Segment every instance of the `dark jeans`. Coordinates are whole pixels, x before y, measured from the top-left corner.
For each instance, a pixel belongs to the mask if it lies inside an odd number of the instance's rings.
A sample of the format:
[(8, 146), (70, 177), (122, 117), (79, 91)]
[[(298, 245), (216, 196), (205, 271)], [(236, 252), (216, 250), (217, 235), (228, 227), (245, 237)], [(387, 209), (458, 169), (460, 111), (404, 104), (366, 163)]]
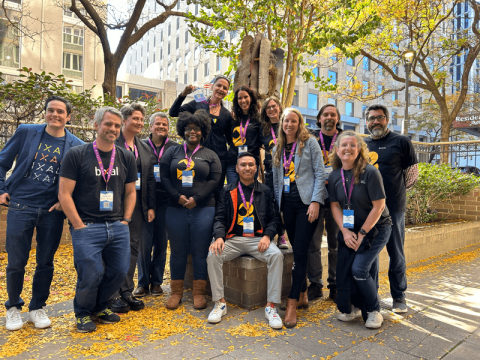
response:
[(135, 287), (135, 284), (133, 279), (137, 262), (139, 247), (140, 240), (142, 233), (142, 229), (145, 224), (141, 202), (137, 201), (134, 211), (132, 215), (132, 220), (129, 226), (129, 233), (130, 255), (129, 268), (124, 281), (119, 288), (119, 291), (115, 292), (112, 296), (112, 298), (118, 297), (122, 294), (125, 294), (125, 296), (131, 295)]
[(167, 231), (169, 236), (171, 253), (170, 258), (171, 280), (183, 280), (185, 275), (188, 255), (191, 253), (195, 280), (207, 280), (207, 265), (206, 261), (211, 241), (212, 243), (213, 223), (215, 212), (215, 207), (195, 207), (191, 209), (172, 207), (168, 207), (166, 214)]
[[(384, 225), (382, 226), (377, 226), (378, 233), (371, 243), (365, 238), (356, 253), (351, 269), (353, 277), (365, 301), (368, 312), (376, 311), (380, 311), (380, 305), (378, 301), (376, 281), (378, 277), (378, 268), (373, 266), (377, 260), (380, 253), (387, 243), (391, 232), (391, 225)], [(375, 272), (373, 275), (371, 271)]]
[(162, 285), (166, 261), (167, 244), (168, 242), (165, 217), (168, 204), (166, 203), (161, 205), (157, 205), (155, 212), (155, 220), (149, 223), (145, 223), (142, 229), (142, 233), (139, 246), (139, 253), (137, 261), (138, 267), (138, 286), (147, 288), (151, 285)]
[(130, 257), (129, 230), (128, 226), (117, 221), (105, 223), (88, 223), (86, 227), (78, 230), (70, 228), (74, 253), (74, 263), (78, 275), (74, 303), (74, 311), (77, 318), (86, 316), (103, 311), (108, 307), (108, 300), (119, 288), (124, 281), (128, 270)]
[(405, 232), (405, 213), (392, 213), (390, 215), (392, 219), (392, 230), (388, 242), (386, 246), (389, 257), (389, 269), (388, 273), (392, 298), (401, 300), (405, 298), (405, 292), (407, 288), (406, 266), (404, 250)]
[(307, 274), (308, 251), (313, 234), (317, 225), (318, 219), (312, 223), (309, 222), (307, 212), (309, 206), (302, 203), (301, 200), (297, 201), (289, 201), (289, 197), (284, 197), (282, 201), (282, 206), (284, 225), (290, 242), (292, 246), (294, 257), (294, 263), (292, 273), (292, 286), (288, 298), (298, 300), (301, 292), (305, 292), (307, 288), (306, 278)]
[(336, 288), (336, 277), (337, 255), (338, 248), (337, 237), (339, 230), (339, 228), (334, 219), (329, 204), (327, 206), (321, 205), (319, 213), (319, 220), (312, 239), (308, 252), (308, 278), (311, 283), (323, 284), (322, 276), (323, 272), (321, 249), (322, 239), (325, 227), (327, 232), (328, 254), (328, 288)]
[(10, 202), (7, 218), (6, 239), (6, 250), (8, 254), (8, 262), (6, 270), (8, 299), (5, 304), (7, 309), (14, 307), (20, 308), (25, 304), (20, 296), (22, 292), (26, 265), (28, 261), (34, 229), (36, 228), (36, 267), (32, 285), (32, 297), (29, 307), (30, 311), (39, 309), (46, 305), (54, 272), (54, 256), (60, 243), (64, 221), (64, 213), (56, 210), (50, 212), (46, 209), (29, 207), (14, 202)]

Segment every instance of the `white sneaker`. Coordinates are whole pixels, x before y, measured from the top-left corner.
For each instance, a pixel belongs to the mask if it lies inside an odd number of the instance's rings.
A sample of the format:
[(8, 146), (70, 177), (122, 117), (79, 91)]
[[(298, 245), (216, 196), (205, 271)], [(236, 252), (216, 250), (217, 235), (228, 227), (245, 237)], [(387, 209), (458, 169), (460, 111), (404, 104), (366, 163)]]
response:
[(274, 329), (282, 329), (283, 325), (282, 320), (278, 313), (277, 309), (275, 307), (267, 306), (266, 305), (265, 312), (265, 316), (268, 320), (269, 324), (270, 327)]
[(213, 309), (209, 315), (208, 318), (208, 322), (211, 323), (218, 323), (221, 321), (222, 317), (223, 316), (227, 314), (227, 304), (220, 301), (216, 301)]
[(51, 322), (45, 312), (43, 308), (37, 310), (33, 310), (29, 312), (29, 320), (34, 324), (36, 328), (41, 328), (41, 329), (49, 327), (51, 324)]
[(22, 322), (20, 309), (16, 308), (17, 307), (13, 307), (9, 309), (8, 308), (6, 315), (6, 329), (12, 331), (21, 329), (23, 326), (23, 322)]
[(337, 315), (337, 319), (345, 322), (352, 321), (362, 316), (361, 311), (361, 310), (353, 306), (352, 307), (351, 313), (347, 314), (348, 313), (338, 313)]
[(382, 326), (383, 320), (383, 316), (378, 311), (374, 311), (372, 312), (368, 312), (368, 317), (366, 322), (365, 325), (366, 328), (375, 329), (379, 328)]

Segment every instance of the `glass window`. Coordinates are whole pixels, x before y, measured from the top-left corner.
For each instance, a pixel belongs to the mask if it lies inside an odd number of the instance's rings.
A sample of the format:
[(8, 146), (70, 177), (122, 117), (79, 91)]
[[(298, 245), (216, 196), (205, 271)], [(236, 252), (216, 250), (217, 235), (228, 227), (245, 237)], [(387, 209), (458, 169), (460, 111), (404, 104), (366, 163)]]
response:
[(230, 38), (231, 40), (235, 38), (237, 34), (237, 31), (235, 30), (231, 31), (230, 32)]
[(194, 60), (198, 60), (199, 59), (200, 51), (200, 47), (198, 45), (195, 47), (194, 54)]
[(364, 117), (365, 111), (366, 110), (368, 106), (366, 105), (362, 105), (362, 115), (360, 116)]
[(310, 109), (317, 110), (318, 108), (318, 95), (316, 94), (309, 93), (308, 96), (308, 108)]
[(378, 94), (382, 94), (383, 90), (383, 85), (378, 85), (377, 88), (377, 92)]
[(65, 43), (69, 43), (79, 45), (83, 45), (83, 33), (84, 35), (83, 29), (74, 28), (70, 27), (64, 27), (63, 30), (63, 42)]
[(184, 84), (188, 84), (188, 73), (187, 70), (184, 74)]
[(337, 83), (337, 73), (333, 71), (330, 71), (329, 69), (328, 73), (329, 83), (333, 85), (336, 85)]
[(185, 32), (185, 43), (189, 43), (188, 42), (189, 33), (187, 29)]
[(163, 29), (160, 34), (160, 40), (162, 43), (163, 39)]
[(179, 37), (177, 37), (176, 40), (176, 49), (179, 49)]
[(294, 96), (292, 105), (295, 106), (297, 106), (298, 108), (299, 104), (298, 90), (294, 92)]
[(320, 68), (316, 67), (312, 69), (312, 71), (314, 75), (315, 78), (318, 78), (319, 74), (319, 69)]
[(171, 34), (171, 24), (168, 24), (168, 32), (167, 33), (169, 37)]
[(343, 130), (348, 131), (346, 130), (356, 131), (355, 127), (354, 125), (350, 125), (344, 124), (343, 126)]
[(363, 90), (362, 95), (363, 97), (368, 96), (368, 90), (369, 86), (368, 81), (364, 81), (366, 80), (362, 81)]
[(168, 43), (167, 48), (167, 55), (170, 55), (170, 43)]
[(398, 91), (394, 91), (392, 94), (392, 101), (394, 101), (398, 100)]
[(396, 110), (392, 110), (392, 121), (393, 125), (398, 125), (397, 112)]
[(225, 38), (225, 30), (222, 30), (219, 34), (219, 36), (220, 40), (224, 40)]
[(160, 60), (164, 59), (163, 58), (163, 50), (161, 47), (160, 52)]
[[(177, 18), (177, 28), (176, 26), (177, 30), (180, 28), (180, 18)], [(178, 7), (180, 5), (180, 1), (178, 1)]]
[(353, 58), (347, 58), (346, 63), (348, 64), (346, 65), (354, 66), (355, 64), (355, 62)]
[(219, 71), (221, 70), (221, 61), (220, 57), (217, 56), (216, 59), (216, 70)]
[(336, 106), (337, 106), (337, 100), (332, 98), (328, 98), (327, 101), (328, 104), (332, 104)]
[(353, 102), (346, 102), (345, 107), (345, 115), (348, 116), (353, 117), (354, 115), (354, 106)]
[(194, 82), (197, 82), (198, 80), (198, 68), (195, 68), (194, 71)]
[(204, 76), (208, 76), (209, 74), (209, 64), (208, 62), (204, 64)]
[(83, 59), (82, 55), (69, 53), (63, 53), (63, 62), (62, 67), (63, 69), (70, 70), (83, 71)]
[(176, 61), (176, 70), (178, 71), (180, 66), (182, 62), (182, 58), (180, 57), (178, 57)]
[(366, 70), (370, 70), (370, 59), (369, 59), (365, 57), (363, 59), (363, 69)]

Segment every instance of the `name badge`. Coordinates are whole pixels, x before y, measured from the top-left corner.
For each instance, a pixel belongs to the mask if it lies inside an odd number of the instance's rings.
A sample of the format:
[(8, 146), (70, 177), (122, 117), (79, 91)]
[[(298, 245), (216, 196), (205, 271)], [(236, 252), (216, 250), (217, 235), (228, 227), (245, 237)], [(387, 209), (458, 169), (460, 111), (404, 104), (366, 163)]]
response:
[(141, 174), (139, 173), (137, 173), (137, 179), (135, 183), (135, 188), (136, 190), (140, 190), (141, 184)]
[(100, 191), (100, 211), (112, 211), (113, 209), (113, 191)]
[(192, 170), (184, 170), (186, 171), (182, 171), (182, 187), (192, 187), (193, 185), (193, 175)]
[(243, 236), (248, 237), (254, 237), (254, 218), (252, 217), (244, 217), (243, 220)]
[(154, 174), (156, 182), (161, 182), (160, 173), (160, 166), (158, 165), (154, 165)]
[(202, 94), (198, 94), (194, 95), (194, 98), (196, 102), (206, 102), (206, 99), (204, 95)]
[(246, 145), (241, 145), (243, 146), (239, 146), (238, 149), (239, 154), (241, 154), (247, 152), (248, 152), (248, 146)]
[(333, 171), (333, 167), (331, 166), (329, 166), (325, 165), (325, 172), (327, 176), (327, 178), (329, 174)]
[(288, 176), (284, 176), (284, 184), (283, 189), (284, 193), (290, 193), (290, 178)]
[(343, 226), (344, 228), (353, 229), (354, 227), (354, 211), (352, 210), (343, 210)]

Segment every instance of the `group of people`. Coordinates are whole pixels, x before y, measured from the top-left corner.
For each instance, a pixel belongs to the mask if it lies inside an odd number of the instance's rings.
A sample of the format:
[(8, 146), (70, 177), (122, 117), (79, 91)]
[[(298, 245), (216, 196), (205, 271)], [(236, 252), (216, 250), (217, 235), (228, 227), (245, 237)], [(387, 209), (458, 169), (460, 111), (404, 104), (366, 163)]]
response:
[[(171, 291), (165, 307), (174, 310), (182, 303), (187, 258), (191, 254), (193, 267), (193, 307), (204, 310), (208, 305), (205, 295), (209, 278), (214, 306), (208, 317), (209, 323), (218, 323), (227, 312), (223, 280), (223, 263), (246, 253), (268, 264), (266, 318), (271, 328), (294, 327), (297, 322), (296, 308), (308, 307), (310, 301), (323, 296), (321, 246), (323, 234), (327, 232), (329, 297), (337, 303), (339, 321), (349, 321), (362, 316), (368, 328), (379, 328), (383, 322), (378, 296), (378, 254), (386, 245), (390, 258), (389, 275), (394, 311), (407, 312), (405, 258), (403, 252), (406, 190), (414, 184), (418, 175), (415, 153), (409, 139), (388, 130), (389, 115), (386, 107), (374, 104), (366, 109), (365, 117), (371, 136), (365, 139), (351, 131), (341, 131), (339, 110), (332, 104), (323, 105), (317, 116), (319, 131), (310, 133), (301, 114), (296, 108), (283, 109), (276, 97), (267, 98), (261, 105), (253, 89), (242, 85), (235, 90), (232, 111), (227, 110), (222, 101), (229, 92), (230, 80), (220, 75), (214, 79), (211, 97), (195, 96), (195, 100), (182, 104), (195, 87), (188, 85), (171, 106), (170, 116), (177, 117), (176, 133), (184, 141), (181, 145), (169, 138), (169, 123), (166, 113), (154, 113), (149, 118), (151, 134), (142, 141), (137, 136), (144, 129), (145, 109), (137, 103), (124, 106), (121, 110), (105, 106), (95, 113), (96, 141), (87, 145), (64, 129), (72, 109), (65, 99), (54, 96), (46, 101), (46, 125), (21, 125), (0, 153), (0, 204), (8, 206), (6, 247), (8, 252), (7, 279), (7, 330), (17, 330), (23, 326), (19, 311), (24, 304), (20, 296), (34, 228), (37, 232), (37, 265), (33, 281), (29, 318), (38, 329), (51, 326), (44, 309), (53, 275), (53, 258), (59, 244), (65, 215), (69, 219), (77, 278), (74, 308), (77, 331), (88, 332), (96, 330), (95, 321), (114, 323), (120, 321), (119, 313), (142, 310), (145, 306), (141, 298), (147, 295), (161, 296), (168, 240), (170, 244)], [(291, 289), (286, 302), (283, 322), (276, 307), (281, 303), (283, 255), (287, 237), (292, 247), (294, 259)], [(263, 183), (257, 180), (260, 167), (265, 175)], [(16, 158), (16, 165), (10, 177), (5, 177)], [(137, 266), (138, 282), (136, 289), (133, 278)], [(266, 151), (261, 165), (260, 148)]]

